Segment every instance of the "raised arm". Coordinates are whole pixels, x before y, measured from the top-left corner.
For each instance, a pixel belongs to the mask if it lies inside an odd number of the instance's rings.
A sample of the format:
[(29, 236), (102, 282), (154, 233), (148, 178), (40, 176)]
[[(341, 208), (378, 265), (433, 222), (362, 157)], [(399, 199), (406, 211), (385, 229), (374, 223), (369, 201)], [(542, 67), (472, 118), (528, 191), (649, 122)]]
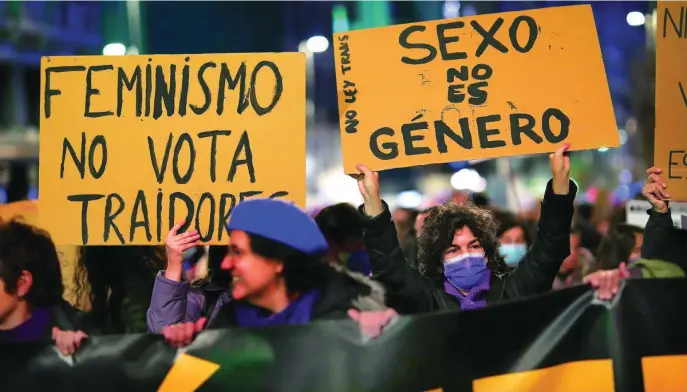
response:
[(369, 256), (373, 279), (377, 280), (385, 286), (387, 293), (387, 304), (402, 313), (414, 313), (434, 310), (434, 305), (433, 297), (434, 287), (431, 281), (425, 278), (415, 269), (411, 267), (402, 250), (398, 241), (396, 230), (387, 204), (382, 201), (379, 194), (378, 174), (371, 171), (363, 165), (359, 165), (358, 169), (361, 173), (357, 178), (360, 191), (365, 203), (358, 209), (363, 217), (363, 237)]
[(515, 270), (506, 280), (505, 290), (508, 298), (517, 298), (546, 292), (550, 290), (563, 261), (570, 255), (570, 241), (571, 227), (574, 210), (574, 202), (578, 187), (569, 179), (570, 162), (567, 152), (569, 145), (565, 144), (550, 156), (553, 178), (547, 185), (542, 205), (538, 226), (538, 232), (533, 245)]
[(661, 180), (660, 176), (662, 169), (653, 167), (647, 170), (647, 181), (642, 190), (642, 193), (652, 205), (651, 209), (647, 211), (649, 219), (645, 227), (642, 249), (642, 259), (656, 259), (681, 264), (687, 247), (687, 231), (677, 229), (674, 227), (668, 201), (670, 196), (667, 191), (665, 183)]
[(185, 321), (196, 321), (200, 316), (202, 305), (199, 301), (198, 294), (194, 295), (189, 290), (189, 283), (182, 279), (183, 253), (198, 244), (199, 236), (197, 231), (177, 234), (184, 222), (180, 222), (171, 229), (166, 239), (165, 246), (167, 261), (167, 269), (158, 273), (153, 290), (150, 306), (147, 312), (148, 331), (155, 333), (162, 333), (162, 329), (167, 326)]

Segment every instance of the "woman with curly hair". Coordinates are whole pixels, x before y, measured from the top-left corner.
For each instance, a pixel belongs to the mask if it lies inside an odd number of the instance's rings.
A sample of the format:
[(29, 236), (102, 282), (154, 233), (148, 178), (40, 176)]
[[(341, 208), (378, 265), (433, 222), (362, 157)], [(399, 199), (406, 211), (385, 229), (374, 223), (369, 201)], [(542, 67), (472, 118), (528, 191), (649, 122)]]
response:
[(498, 225), (491, 212), (468, 203), (460, 205), (451, 203), (432, 208), (424, 222), (418, 245), (418, 269), (412, 268), (406, 260), (399, 246), (388, 206), (380, 199), (378, 176), (363, 165), (359, 165), (358, 185), (365, 202), (359, 209), (365, 218), (364, 237), (374, 278), (386, 286), (388, 305), (403, 313), (419, 313), (440, 310), (464, 310), (478, 308), (504, 300), (528, 296), (549, 291), (562, 262), (570, 253), (570, 230), (577, 187), (569, 178), (570, 162), (567, 153), (569, 145), (565, 144), (549, 157), (554, 178), (547, 184), (537, 236), (532, 246), (515, 269), (509, 267), (499, 252)]

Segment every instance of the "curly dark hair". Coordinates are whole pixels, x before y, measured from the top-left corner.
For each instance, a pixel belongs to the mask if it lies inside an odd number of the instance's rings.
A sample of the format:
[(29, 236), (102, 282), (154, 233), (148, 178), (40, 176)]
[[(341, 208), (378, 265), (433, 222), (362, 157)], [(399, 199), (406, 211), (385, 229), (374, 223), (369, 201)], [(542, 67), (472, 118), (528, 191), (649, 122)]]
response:
[(438, 284), (442, 284), (444, 280), (443, 269), (443, 253), (452, 244), (456, 230), (466, 227), (470, 229), (483, 248), (487, 259), (487, 267), (492, 271), (499, 274), (506, 274), (509, 269), (503, 258), (498, 252), (499, 242), (497, 235), (498, 225), (492, 212), (478, 207), (471, 203), (459, 204), (451, 203), (438, 206), (428, 209), (429, 214), (424, 221), (423, 229), (418, 241), (418, 268), (421, 274)]
[(15, 294), (18, 280), (23, 270), (32, 274), (32, 286), (24, 298), (31, 307), (52, 307), (61, 303), (64, 289), (61, 273), (61, 268), (55, 245), (47, 232), (15, 219), (0, 222), (0, 277), (4, 282), (7, 294)]

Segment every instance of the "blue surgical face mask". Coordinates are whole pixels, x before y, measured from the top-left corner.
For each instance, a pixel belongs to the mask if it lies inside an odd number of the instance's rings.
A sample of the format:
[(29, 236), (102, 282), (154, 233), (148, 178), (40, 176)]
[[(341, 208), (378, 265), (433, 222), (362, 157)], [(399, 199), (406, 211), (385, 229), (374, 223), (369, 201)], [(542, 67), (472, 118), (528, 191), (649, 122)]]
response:
[(509, 266), (515, 266), (523, 259), (526, 254), (528, 250), (526, 244), (502, 244), (499, 248), (499, 252)]
[(447, 280), (455, 287), (462, 290), (469, 290), (482, 281), (487, 271), (487, 261), (483, 253), (466, 253), (444, 261), (444, 274)]

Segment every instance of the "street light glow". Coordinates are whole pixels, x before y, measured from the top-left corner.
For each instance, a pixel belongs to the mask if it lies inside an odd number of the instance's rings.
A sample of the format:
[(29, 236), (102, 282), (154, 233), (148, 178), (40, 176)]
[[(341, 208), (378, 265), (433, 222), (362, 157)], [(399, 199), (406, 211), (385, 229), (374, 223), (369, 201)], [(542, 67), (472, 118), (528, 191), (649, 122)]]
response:
[(126, 46), (121, 43), (108, 43), (103, 49), (103, 55), (116, 56), (126, 55), (127, 50)]
[(329, 46), (329, 42), (327, 38), (323, 36), (313, 36), (307, 40), (306, 44), (308, 49), (309, 50), (314, 53), (318, 53), (323, 52), (327, 50)]
[(626, 20), (628, 24), (628, 25), (636, 27), (636, 26), (640, 26), (644, 25), (645, 21), (645, 16), (642, 12), (636, 11), (632, 11), (627, 14)]

